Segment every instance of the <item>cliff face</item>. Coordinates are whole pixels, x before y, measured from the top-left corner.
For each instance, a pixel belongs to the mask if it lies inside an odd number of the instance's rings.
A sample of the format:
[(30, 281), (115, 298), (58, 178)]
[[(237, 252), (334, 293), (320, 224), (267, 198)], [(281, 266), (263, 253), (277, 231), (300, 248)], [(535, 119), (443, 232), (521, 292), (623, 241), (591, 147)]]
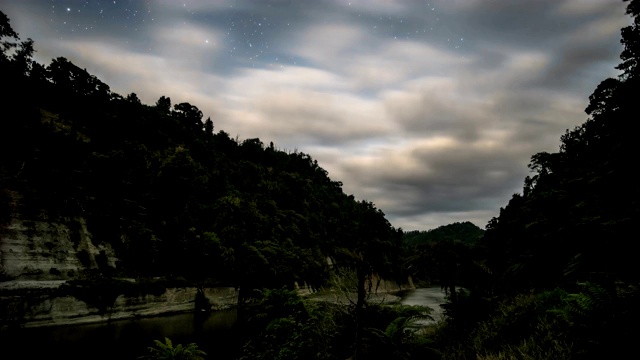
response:
[(237, 304), (238, 292), (233, 287), (199, 289), (194, 287), (176, 288), (167, 288), (159, 294), (116, 295), (115, 299), (110, 299), (107, 304), (101, 302), (82, 300), (76, 296), (70, 295), (68, 291), (64, 290), (65, 281), (10, 281), (0, 283), (0, 292), (2, 296), (2, 304), (0, 308), (2, 319), (2, 328), (17, 326), (30, 327), (64, 325), (105, 321), (158, 315), (198, 310), (220, 310), (230, 308)]
[(105, 321), (196, 310), (220, 310), (237, 305), (238, 292), (233, 288), (217, 288), (173, 287), (167, 288), (155, 286), (151, 291), (137, 290), (146, 288), (132, 279), (117, 279), (115, 289), (110, 282), (104, 286), (86, 287), (75, 285), (74, 280), (80, 280), (87, 269), (115, 269), (117, 260), (115, 252), (109, 244), (95, 243), (83, 218), (66, 218), (51, 221), (42, 216), (36, 220), (14, 217), (0, 230), (0, 324), (2, 328), (13, 326), (46, 326)]
[(45, 219), (37, 220), (26, 220), (14, 217), (4, 228), (0, 234), (0, 280), (65, 280), (77, 278), (83, 269), (96, 269), (102, 267), (115, 267), (116, 258), (115, 253), (109, 244), (94, 244), (83, 218), (69, 218), (54, 222)]

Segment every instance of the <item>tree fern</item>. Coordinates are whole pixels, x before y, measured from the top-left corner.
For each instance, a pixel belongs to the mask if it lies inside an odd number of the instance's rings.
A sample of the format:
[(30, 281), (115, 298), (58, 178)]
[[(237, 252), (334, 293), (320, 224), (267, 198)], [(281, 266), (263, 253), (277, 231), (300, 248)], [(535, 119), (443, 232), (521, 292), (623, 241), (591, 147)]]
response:
[(145, 356), (140, 357), (140, 359), (149, 360), (203, 360), (206, 353), (198, 348), (197, 344), (191, 343), (186, 346), (179, 344), (174, 346), (171, 340), (167, 337), (165, 337), (163, 342), (159, 340), (154, 340), (154, 346), (148, 348), (149, 354)]
[(571, 324), (586, 325), (590, 323), (593, 318), (601, 318), (614, 301), (615, 294), (613, 294), (608, 290), (597, 284), (589, 282), (577, 284), (584, 289), (578, 293), (568, 294), (563, 301), (563, 306), (559, 309), (552, 310), (552, 312), (559, 314)]

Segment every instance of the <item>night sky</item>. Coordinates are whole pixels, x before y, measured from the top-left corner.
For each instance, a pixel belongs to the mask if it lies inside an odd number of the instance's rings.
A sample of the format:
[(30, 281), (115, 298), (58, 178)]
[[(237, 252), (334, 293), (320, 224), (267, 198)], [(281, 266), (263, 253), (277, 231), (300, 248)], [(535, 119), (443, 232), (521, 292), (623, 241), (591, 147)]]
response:
[(122, 96), (134, 92), (144, 103), (153, 105), (160, 96), (169, 96), (174, 104), (189, 101), (214, 121), (215, 131), (222, 130), (241, 140), (255, 137), (284, 151), (302, 151), (316, 159), (334, 181), (343, 181), (345, 193), (374, 202), (396, 228), (426, 230), (459, 221), (470, 221), (483, 228), (522, 186), (530, 156), (540, 151), (558, 151), (560, 135), (588, 119), (584, 112), (589, 96), (602, 79), (618, 75), (620, 29), (630, 23), (622, 0), (450, 0), (428, 1), (374, 0), (132, 1), (60, 1), (0, 0), (0, 7), (22, 39), (34, 39), (37, 61), (46, 65), (60, 55), (96, 76)]

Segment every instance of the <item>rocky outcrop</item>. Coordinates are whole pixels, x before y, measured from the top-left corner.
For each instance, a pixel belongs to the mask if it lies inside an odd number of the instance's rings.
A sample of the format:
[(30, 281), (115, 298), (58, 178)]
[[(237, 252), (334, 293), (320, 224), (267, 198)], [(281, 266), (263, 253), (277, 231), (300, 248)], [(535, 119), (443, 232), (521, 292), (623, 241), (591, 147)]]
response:
[(194, 287), (176, 288), (167, 288), (160, 294), (117, 295), (113, 301), (109, 300), (106, 305), (100, 302), (84, 300), (71, 294), (64, 281), (10, 281), (0, 283), (0, 291), (2, 303), (0, 307), (1, 323), (3, 327), (18, 326), (30, 327), (63, 325), (83, 323), (102, 322), (111, 320), (144, 317), (198, 310), (221, 310), (233, 307), (237, 304), (238, 296), (237, 290), (231, 287), (198, 289)]
[(0, 279), (9, 280), (64, 280), (77, 278), (83, 269), (114, 268), (117, 259), (111, 245), (103, 243), (95, 244), (83, 218), (69, 218), (52, 221), (46, 219), (34, 220), (25, 220), (18, 218), (14, 218), (0, 231)]
[(14, 217), (0, 229), (0, 323), (1, 327), (16, 326), (48, 326), (107, 321), (118, 319), (152, 316), (171, 313), (199, 310), (221, 310), (237, 305), (238, 294), (235, 288), (164, 287), (155, 284), (151, 290), (131, 279), (111, 279), (104, 285), (78, 286), (75, 281), (81, 280), (88, 270), (115, 270), (117, 256), (109, 244), (95, 243), (83, 218), (59, 218), (54, 221), (42, 214), (35, 220)]

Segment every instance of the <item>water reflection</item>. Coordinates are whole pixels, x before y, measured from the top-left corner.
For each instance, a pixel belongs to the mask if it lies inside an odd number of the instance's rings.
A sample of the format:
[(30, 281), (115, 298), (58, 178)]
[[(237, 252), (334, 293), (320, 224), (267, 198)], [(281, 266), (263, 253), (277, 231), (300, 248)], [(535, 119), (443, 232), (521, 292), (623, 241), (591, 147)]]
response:
[[(400, 303), (404, 305), (418, 305), (431, 307), (432, 311), (431, 315), (436, 322), (441, 319), (443, 315), (443, 310), (440, 305), (446, 303), (446, 295), (440, 286), (431, 286), (433, 287), (420, 288), (413, 290), (408, 290), (398, 294), (401, 298)], [(422, 323), (433, 323), (431, 322), (423, 321)]]
[(15, 357), (30, 359), (60, 358), (72, 360), (87, 359), (135, 359), (146, 353), (148, 346), (152, 345), (153, 340), (168, 337), (176, 344), (180, 343), (184, 344), (194, 342), (212, 358), (219, 359), (229, 359), (233, 358), (235, 324), (237, 319), (237, 313), (234, 309), (209, 313), (188, 313), (132, 320), (120, 320), (107, 323), (41, 328), (33, 328), (4, 330), (0, 336), (1, 349), (0, 358), (7, 358), (10, 353)]

